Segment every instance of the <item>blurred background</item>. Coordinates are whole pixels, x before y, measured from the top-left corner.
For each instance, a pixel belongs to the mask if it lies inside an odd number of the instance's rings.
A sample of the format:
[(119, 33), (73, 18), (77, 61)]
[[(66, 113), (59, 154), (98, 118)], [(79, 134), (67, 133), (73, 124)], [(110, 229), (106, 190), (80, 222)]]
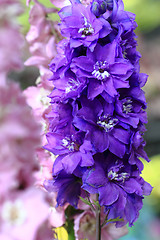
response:
[[(148, 104), (148, 118), (147, 131), (145, 135), (146, 145), (145, 149), (151, 161), (149, 164), (144, 162), (145, 167), (142, 175), (146, 181), (150, 182), (154, 188), (151, 196), (146, 198), (144, 201), (144, 208), (141, 210), (139, 219), (136, 223), (134, 227), (129, 229), (129, 234), (120, 240), (160, 240), (160, 0), (124, 0), (125, 10), (132, 12), (136, 14), (136, 20), (138, 24), (138, 28), (135, 30), (138, 37), (138, 50), (141, 54), (142, 58), (140, 63), (141, 67), (141, 72), (147, 73), (149, 76), (148, 81), (144, 89)], [(13, 78), (17, 81), (19, 81), (23, 89), (30, 85), (34, 85), (39, 74), (37, 69), (32, 67), (25, 67), (21, 72), (11, 73)], [(19, 17), (19, 22), (22, 27), (22, 31), (25, 35), (29, 28), (28, 18), (29, 8), (26, 7), (23, 15)], [(26, 42), (24, 61), (29, 57), (28, 47)], [(47, 6), (52, 6), (49, 0), (40, 0)], [(21, 0), (23, 5), (25, 5), (25, 0)], [(58, 19), (58, 16), (52, 16), (57, 19)]]

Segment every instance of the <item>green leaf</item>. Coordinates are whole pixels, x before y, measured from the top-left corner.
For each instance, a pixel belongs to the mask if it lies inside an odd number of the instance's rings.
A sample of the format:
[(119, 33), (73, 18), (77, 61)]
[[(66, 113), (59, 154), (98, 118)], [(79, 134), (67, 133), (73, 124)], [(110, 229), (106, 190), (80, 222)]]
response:
[(95, 206), (96, 206), (100, 208), (100, 206), (99, 201), (97, 201), (93, 200)]
[(118, 218), (120, 217), (113, 219), (111, 219), (107, 220), (107, 223), (112, 222), (118, 222), (116, 221), (120, 222), (125, 220), (122, 218)]
[(86, 198), (84, 198), (80, 197), (81, 200), (86, 204), (90, 206), (92, 206), (92, 203)]
[(68, 220), (67, 222), (67, 226), (66, 229), (68, 233), (68, 240), (75, 240), (74, 229), (74, 221), (73, 220), (71, 221)]

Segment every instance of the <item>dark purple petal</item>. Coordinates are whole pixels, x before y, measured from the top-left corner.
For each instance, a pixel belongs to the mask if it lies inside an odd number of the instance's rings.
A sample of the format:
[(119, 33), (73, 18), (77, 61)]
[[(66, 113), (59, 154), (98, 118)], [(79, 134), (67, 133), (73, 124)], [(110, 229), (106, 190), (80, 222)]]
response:
[(88, 86), (88, 99), (91, 99), (92, 100), (97, 96), (102, 93), (104, 89), (104, 85), (99, 81), (95, 79), (90, 79)]
[(103, 84), (104, 86), (104, 89), (109, 95), (113, 97), (117, 95), (117, 92), (113, 83), (113, 82), (112, 78), (107, 79)]
[(108, 136), (109, 140), (109, 149), (112, 153), (121, 158), (123, 157), (126, 151), (126, 148), (124, 144), (123, 144), (115, 138), (112, 136), (110, 135)]
[(113, 204), (117, 199), (118, 199), (119, 195), (118, 187), (116, 185), (108, 183), (106, 186), (102, 187), (101, 186), (98, 190), (99, 194), (99, 201), (101, 206), (106, 205), (106, 206), (109, 205)]
[(109, 144), (109, 139), (108, 135), (105, 131), (93, 130), (90, 135), (91, 135), (90, 137), (93, 144), (97, 152), (103, 152), (108, 149), (110, 142)]
[(113, 133), (112, 131), (114, 137), (120, 141), (121, 142), (125, 144), (129, 144), (131, 135), (130, 132), (125, 130), (121, 128), (117, 128), (113, 129)]

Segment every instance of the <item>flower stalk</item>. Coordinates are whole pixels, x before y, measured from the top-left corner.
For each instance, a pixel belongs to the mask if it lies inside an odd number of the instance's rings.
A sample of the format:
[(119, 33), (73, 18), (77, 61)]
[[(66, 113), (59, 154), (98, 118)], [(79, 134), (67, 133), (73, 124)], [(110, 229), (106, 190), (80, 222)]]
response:
[[(96, 208), (96, 240), (101, 240), (101, 226), (100, 211), (100, 206), (97, 205)], [(96, 196), (96, 201), (98, 201), (98, 193)]]

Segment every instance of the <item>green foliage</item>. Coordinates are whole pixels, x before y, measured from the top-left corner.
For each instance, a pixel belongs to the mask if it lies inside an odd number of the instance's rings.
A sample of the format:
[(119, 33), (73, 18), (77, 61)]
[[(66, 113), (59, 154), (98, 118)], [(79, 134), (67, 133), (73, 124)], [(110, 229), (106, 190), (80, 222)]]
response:
[(153, 190), (151, 196), (152, 197), (158, 197), (160, 200), (160, 186), (159, 188), (160, 184), (160, 155), (157, 155), (152, 157), (150, 163), (145, 162), (147, 161), (142, 162), (144, 163), (144, 170), (142, 172), (142, 177), (153, 186)]
[(76, 211), (76, 209), (75, 209), (71, 206), (69, 205), (65, 211), (66, 220), (65, 225), (65, 229), (67, 230), (68, 236), (68, 240), (75, 240), (74, 229), (74, 222), (73, 217)]
[(71, 221), (67, 221), (67, 224), (66, 229), (68, 233), (68, 240), (75, 240), (74, 231), (74, 224), (73, 220)]
[(132, 12), (136, 14), (136, 20), (138, 24), (138, 30), (146, 33), (150, 32), (155, 29), (155, 28), (160, 27), (160, 12), (159, 14), (160, 8), (160, 1), (158, 0), (124, 0), (125, 10)]
[(104, 221), (101, 226), (102, 227), (103, 227), (108, 223), (112, 223), (121, 222), (125, 220), (122, 218), (116, 217), (118, 218), (112, 219), (108, 219), (108, 214), (107, 214)]

